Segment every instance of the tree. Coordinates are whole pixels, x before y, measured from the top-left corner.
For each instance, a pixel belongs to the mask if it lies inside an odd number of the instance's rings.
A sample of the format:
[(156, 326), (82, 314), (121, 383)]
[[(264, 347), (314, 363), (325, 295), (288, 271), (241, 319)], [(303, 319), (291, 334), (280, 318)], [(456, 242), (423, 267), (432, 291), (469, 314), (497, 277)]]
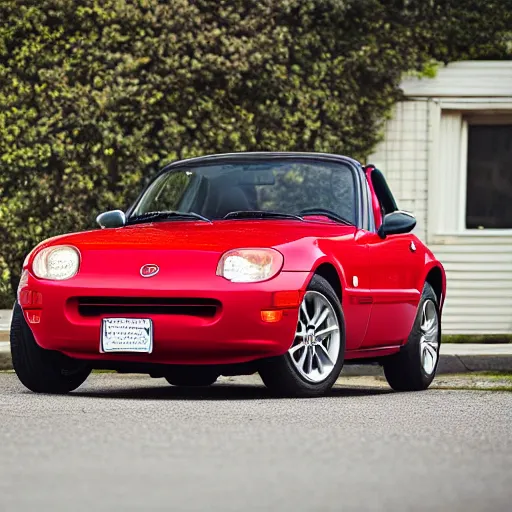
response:
[(0, 293), (5, 306), (12, 302), (24, 256), (37, 242), (55, 234), (92, 227), (95, 214), (111, 207), (126, 207), (154, 168), (167, 161), (210, 152), (250, 150), (304, 150), (340, 152), (362, 159), (378, 141), (381, 124), (400, 95), (399, 80), (409, 70), (425, 72), (433, 61), (466, 58), (506, 58), (512, 0), (496, 1), (473, 0), (463, 3), (456, 0), (172, 0), (0, 0), (0, 265)]

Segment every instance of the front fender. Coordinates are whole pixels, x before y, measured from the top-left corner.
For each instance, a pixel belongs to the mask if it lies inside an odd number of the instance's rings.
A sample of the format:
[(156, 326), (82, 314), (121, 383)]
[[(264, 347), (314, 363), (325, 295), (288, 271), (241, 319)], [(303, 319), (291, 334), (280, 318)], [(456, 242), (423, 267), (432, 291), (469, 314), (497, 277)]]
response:
[(369, 251), (367, 245), (358, 243), (350, 236), (341, 236), (334, 238), (303, 239), (295, 243), (279, 247), (284, 257), (284, 271), (295, 271), (310, 272), (310, 277), (323, 265), (328, 264), (336, 270), (340, 282), (343, 296), (347, 294), (367, 295), (370, 287)]

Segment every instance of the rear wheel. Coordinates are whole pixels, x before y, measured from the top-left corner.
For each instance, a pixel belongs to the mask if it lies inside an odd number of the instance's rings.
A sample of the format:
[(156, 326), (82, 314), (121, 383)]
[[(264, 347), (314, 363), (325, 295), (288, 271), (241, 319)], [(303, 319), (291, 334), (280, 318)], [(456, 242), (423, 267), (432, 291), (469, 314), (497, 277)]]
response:
[(264, 361), (259, 370), (260, 376), (267, 387), (274, 393), (281, 396), (313, 397), (322, 395), (332, 388), (339, 375), (343, 365), (345, 348), (345, 325), (343, 313), (339, 300), (329, 283), (322, 277), (315, 275), (309, 285), (300, 307), (298, 323), (294, 341), (289, 351), (281, 356)]
[(13, 367), (21, 383), (31, 391), (41, 393), (67, 393), (79, 387), (89, 376), (91, 369), (87, 363), (72, 359), (58, 352), (43, 349), (37, 344), (29, 327), (26, 322), (21, 307), (15, 303), (11, 327), (10, 338)]
[(389, 357), (384, 363), (384, 373), (389, 384), (395, 391), (417, 391), (427, 389), (433, 380), (438, 366), (441, 334), (441, 325), (437, 298), (430, 284), (426, 283), (423, 290), (415, 321), (407, 343), (398, 354)]

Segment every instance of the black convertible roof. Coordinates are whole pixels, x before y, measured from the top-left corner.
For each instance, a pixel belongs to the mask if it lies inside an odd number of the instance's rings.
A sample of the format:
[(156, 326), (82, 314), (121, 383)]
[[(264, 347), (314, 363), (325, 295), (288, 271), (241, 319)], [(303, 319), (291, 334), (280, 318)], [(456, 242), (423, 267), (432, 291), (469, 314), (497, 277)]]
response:
[(288, 152), (260, 151), (258, 152), (241, 152), (214, 154), (180, 160), (168, 164), (161, 169), (162, 172), (166, 171), (175, 167), (181, 167), (204, 162), (206, 163), (218, 161), (237, 160), (242, 161), (246, 159), (283, 159), (300, 157), (298, 158), (327, 160), (348, 163), (360, 168), (361, 164), (356, 160), (346, 156), (328, 153), (312, 152)]

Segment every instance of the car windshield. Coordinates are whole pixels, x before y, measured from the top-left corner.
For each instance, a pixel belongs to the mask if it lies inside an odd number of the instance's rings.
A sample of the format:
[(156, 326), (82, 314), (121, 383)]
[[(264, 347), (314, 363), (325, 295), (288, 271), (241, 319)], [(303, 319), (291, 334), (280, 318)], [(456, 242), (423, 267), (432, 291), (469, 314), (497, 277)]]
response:
[[(321, 215), (355, 224), (355, 179), (353, 170), (348, 164), (321, 160), (259, 159), (253, 161), (213, 163), (203, 163), (172, 169), (160, 175), (149, 187), (140, 199), (132, 213), (131, 218), (143, 216), (153, 212), (169, 212), (192, 213), (216, 220), (226, 218), (233, 219), (254, 218), (277, 219), (289, 216)], [(266, 211), (286, 215), (269, 215)]]

